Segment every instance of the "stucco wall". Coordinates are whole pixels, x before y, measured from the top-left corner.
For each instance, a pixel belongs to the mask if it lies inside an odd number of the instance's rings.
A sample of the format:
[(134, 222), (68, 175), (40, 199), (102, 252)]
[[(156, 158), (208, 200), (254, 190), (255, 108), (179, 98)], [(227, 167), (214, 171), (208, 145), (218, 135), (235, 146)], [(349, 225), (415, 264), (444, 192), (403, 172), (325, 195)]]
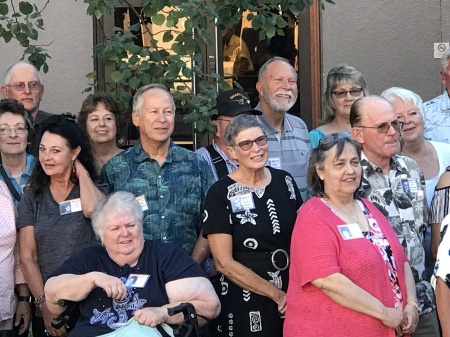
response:
[(417, 92), (426, 101), (440, 94), (443, 90), (439, 76), (439, 59), (434, 59), (433, 50), (433, 42), (445, 42), (450, 42), (450, 0), (422, 1), (400, 0), (360, 0), (356, 1), (336, 0), (336, 5), (327, 4), (322, 14), (322, 55), (324, 80), (329, 69), (340, 63), (348, 63), (361, 71), (369, 87), (371, 93), (378, 94), (383, 90), (392, 86), (402, 86)]
[[(86, 15), (86, 6), (82, 1), (66, 0), (60, 1), (51, 1), (43, 13), (45, 30), (40, 32), (40, 44), (51, 44), (45, 47), (52, 58), (48, 60), (49, 70), (47, 74), (41, 73), (45, 91), (41, 105), (42, 109), (51, 113), (70, 112), (77, 113), (86, 94), (82, 94), (83, 89), (89, 85), (85, 75), (93, 70), (92, 52), (93, 30), (92, 17)], [(0, 43), (0, 82), (4, 84), (4, 74), (7, 68), (21, 57), (22, 49), (19, 44), (12, 41), (6, 45), (1, 38)], [(45, 1), (35, 1), (40, 9)]]

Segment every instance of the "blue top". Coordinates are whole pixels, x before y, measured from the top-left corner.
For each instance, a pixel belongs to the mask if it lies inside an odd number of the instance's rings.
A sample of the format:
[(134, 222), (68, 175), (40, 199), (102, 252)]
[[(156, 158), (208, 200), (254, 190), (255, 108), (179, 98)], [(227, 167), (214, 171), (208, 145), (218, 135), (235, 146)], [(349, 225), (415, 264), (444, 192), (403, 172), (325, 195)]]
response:
[(312, 130), (308, 133), (309, 137), (312, 150), (313, 149), (317, 147), (320, 140), (320, 139), (326, 135), (323, 131), (317, 128)]
[[(16, 179), (12, 177), (10, 173), (5, 169), (5, 171), (10, 179), (13, 185), (21, 197), (23, 193), (23, 189), (26, 185), (34, 167), (36, 162), (37, 161), (35, 157), (30, 154), (26, 154), (26, 166), (25, 170), (22, 174), (19, 183), (17, 183)], [(16, 210), (17, 210), (20, 203), (19, 201), (15, 199), (11, 192), (10, 191)], [(3, 177), (4, 176), (0, 175), (0, 181), (4, 181)]]
[(203, 206), (207, 191), (215, 181), (211, 169), (202, 157), (170, 142), (168, 154), (164, 162), (161, 166), (144, 151), (139, 140), (136, 145), (130, 148), (114, 157), (105, 164), (102, 170), (103, 177), (110, 186), (111, 192), (126, 191), (138, 196), (144, 196), (148, 210), (144, 210), (143, 229), (145, 239), (155, 240), (174, 243), (185, 250), (190, 255), (200, 232), (202, 220)]

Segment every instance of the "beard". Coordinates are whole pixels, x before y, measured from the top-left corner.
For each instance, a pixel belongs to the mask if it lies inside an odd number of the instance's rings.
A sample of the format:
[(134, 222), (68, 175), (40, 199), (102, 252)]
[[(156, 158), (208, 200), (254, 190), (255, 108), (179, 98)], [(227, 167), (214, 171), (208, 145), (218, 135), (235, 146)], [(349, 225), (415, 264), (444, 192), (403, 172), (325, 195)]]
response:
[[(279, 90), (273, 94), (269, 93), (266, 87), (263, 87), (263, 96), (262, 98), (264, 101), (270, 108), (273, 111), (281, 113), (284, 113), (290, 109), (295, 103), (297, 99), (297, 91), (293, 92), (292, 90)], [(281, 101), (279, 101), (277, 96), (278, 94), (287, 95), (289, 96), (289, 99)]]

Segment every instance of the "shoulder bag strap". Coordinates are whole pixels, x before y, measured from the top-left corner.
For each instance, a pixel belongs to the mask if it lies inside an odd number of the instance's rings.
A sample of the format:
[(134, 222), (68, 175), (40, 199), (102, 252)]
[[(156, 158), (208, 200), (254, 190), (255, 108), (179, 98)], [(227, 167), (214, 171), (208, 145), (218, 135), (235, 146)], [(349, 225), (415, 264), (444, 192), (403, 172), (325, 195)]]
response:
[(3, 179), (6, 184), (12, 195), (16, 200), (20, 202), (21, 198), (20, 194), (18, 192), (13, 185), (3, 166), (3, 165), (0, 164), (0, 172), (3, 178)]
[(215, 150), (212, 144), (206, 147), (206, 148), (210, 155), (212, 159), (212, 163), (213, 163), (217, 172), (219, 179), (228, 175), (229, 173), (227, 168), (226, 163), (222, 156)]

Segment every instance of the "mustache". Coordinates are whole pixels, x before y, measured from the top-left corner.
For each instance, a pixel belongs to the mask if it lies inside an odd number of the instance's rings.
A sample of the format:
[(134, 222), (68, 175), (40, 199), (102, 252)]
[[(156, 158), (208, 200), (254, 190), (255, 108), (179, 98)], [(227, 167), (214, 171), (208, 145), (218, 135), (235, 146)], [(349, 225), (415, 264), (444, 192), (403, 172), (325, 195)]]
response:
[(282, 90), (275, 92), (275, 95), (286, 95), (290, 98), (293, 98), (294, 96), (293, 92), (292, 91), (292, 90)]

